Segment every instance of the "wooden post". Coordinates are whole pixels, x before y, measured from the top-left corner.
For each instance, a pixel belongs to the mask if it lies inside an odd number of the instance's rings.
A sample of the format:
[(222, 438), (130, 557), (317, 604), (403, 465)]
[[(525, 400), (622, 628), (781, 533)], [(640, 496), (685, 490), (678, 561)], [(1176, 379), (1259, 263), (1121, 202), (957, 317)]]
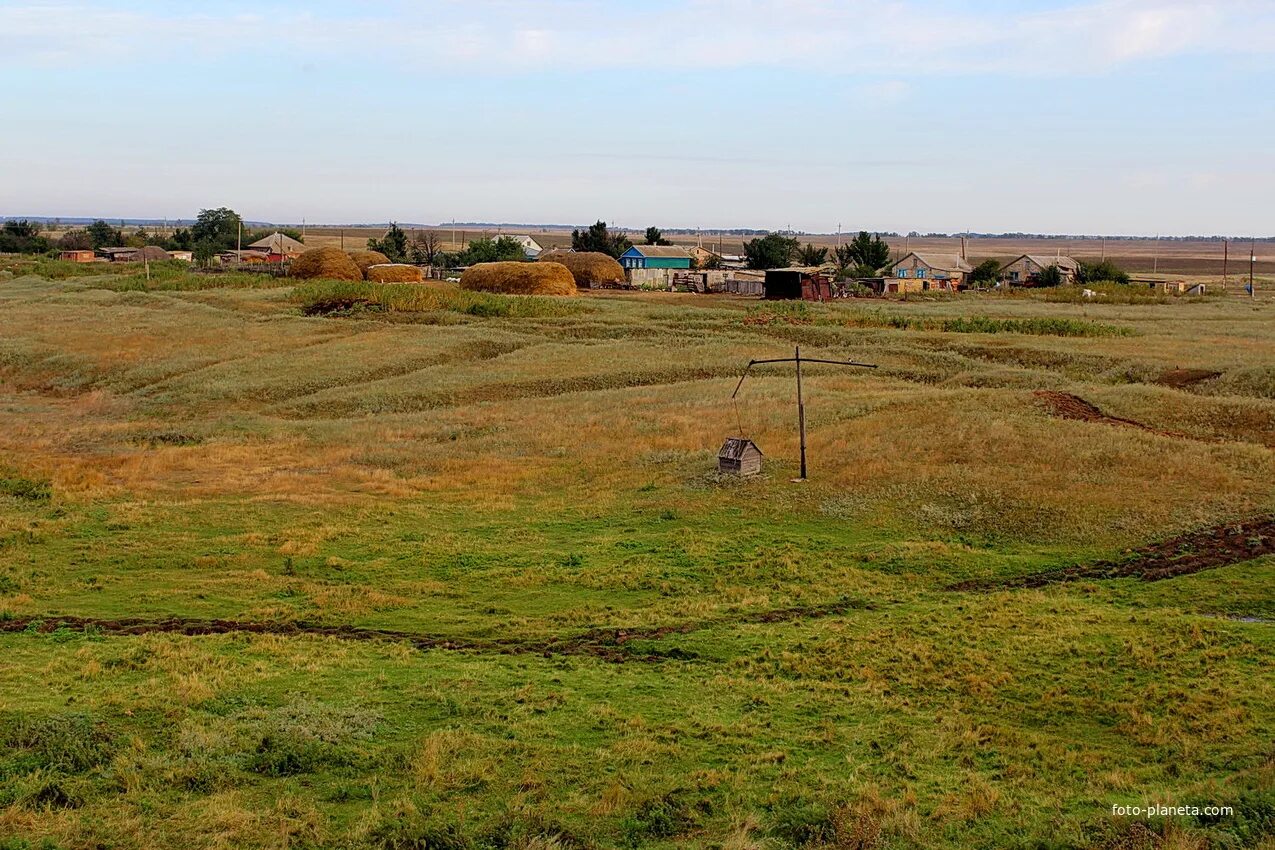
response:
[(800, 350), (798, 345), (795, 350), (798, 407), (799, 417), (800, 447), (800, 480), (805, 481), (807, 476), (806, 427), (804, 411), (804, 403), (802, 389), (802, 374)]
[(1250, 250), (1250, 271), (1249, 290), (1251, 299), (1255, 299), (1255, 249), (1255, 240), (1251, 243)]

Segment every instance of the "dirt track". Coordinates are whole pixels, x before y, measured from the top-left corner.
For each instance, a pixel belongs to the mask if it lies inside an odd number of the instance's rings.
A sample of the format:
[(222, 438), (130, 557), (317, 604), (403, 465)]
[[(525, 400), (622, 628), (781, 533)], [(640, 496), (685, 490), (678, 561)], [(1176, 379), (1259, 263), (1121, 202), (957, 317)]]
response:
[(133, 635), (164, 633), (195, 636), (239, 633), (326, 637), (348, 641), (371, 642), (378, 641), (407, 643), (420, 650), (444, 650), (486, 652), (504, 654), (587, 655), (611, 662), (659, 662), (667, 660), (694, 660), (695, 654), (676, 647), (666, 651), (638, 651), (627, 646), (635, 641), (656, 641), (671, 635), (689, 633), (718, 626), (789, 622), (833, 616), (856, 608), (867, 609), (867, 604), (842, 600), (835, 603), (750, 612), (738, 616), (635, 629), (598, 629), (567, 637), (531, 640), (455, 638), (392, 630), (372, 629), (346, 625), (330, 626), (301, 622), (255, 622), (232, 620), (171, 617), (156, 619), (134, 618), (99, 618), (56, 615), (15, 619), (0, 622), (0, 633), (31, 631), (46, 633), (67, 629), (113, 635)]
[(1275, 553), (1275, 514), (1199, 530), (1135, 550), (1128, 558), (1044, 571), (1012, 579), (996, 580), (973, 580), (954, 585), (948, 589), (961, 591), (978, 590), (986, 591), (1016, 588), (1038, 588), (1053, 584), (1081, 580), (1135, 578), (1150, 582), (1187, 575), (1240, 563)]

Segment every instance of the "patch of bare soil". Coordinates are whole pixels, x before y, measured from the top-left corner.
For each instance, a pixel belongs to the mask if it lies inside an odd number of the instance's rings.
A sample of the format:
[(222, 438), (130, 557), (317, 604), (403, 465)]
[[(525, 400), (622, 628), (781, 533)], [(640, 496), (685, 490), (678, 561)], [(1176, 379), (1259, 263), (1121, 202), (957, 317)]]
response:
[(1051, 415), (1066, 419), (1134, 428), (1162, 436), (1177, 438), (1194, 439), (1189, 435), (1175, 432), (1156, 429), (1131, 419), (1110, 416), (1102, 412), (1100, 408), (1078, 396), (1068, 393), (1045, 390), (1034, 391), (1034, 396), (1047, 408)]
[(100, 618), (69, 616), (28, 617), (0, 621), (0, 633), (24, 632), (49, 633), (63, 629), (113, 635), (133, 635), (165, 633), (193, 636), (241, 633), (325, 637), (348, 641), (372, 642), (377, 641), (406, 643), (420, 650), (448, 650), (498, 653), (502, 654), (587, 655), (611, 662), (658, 662), (668, 660), (694, 660), (695, 654), (681, 648), (636, 650), (626, 646), (633, 641), (657, 641), (672, 635), (685, 634), (721, 625), (788, 622), (832, 616), (869, 605), (842, 600), (832, 604), (803, 606), (744, 613), (738, 616), (644, 628), (624, 629), (599, 629), (568, 637), (536, 640), (482, 639), (447, 637), (392, 630), (370, 629), (347, 625), (329, 626), (303, 622), (255, 622), (234, 620), (169, 617), (157, 619), (133, 618)]
[(1271, 515), (1202, 529), (1134, 550), (1125, 558), (1044, 571), (1012, 579), (966, 581), (948, 588), (961, 591), (976, 590), (988, 591), (1015, 588), (1037, 588), (1070, 581), (1130, 578), (1151, 582), (1192, 574), (1244, 562), (1275, 553), (1275, 515)]

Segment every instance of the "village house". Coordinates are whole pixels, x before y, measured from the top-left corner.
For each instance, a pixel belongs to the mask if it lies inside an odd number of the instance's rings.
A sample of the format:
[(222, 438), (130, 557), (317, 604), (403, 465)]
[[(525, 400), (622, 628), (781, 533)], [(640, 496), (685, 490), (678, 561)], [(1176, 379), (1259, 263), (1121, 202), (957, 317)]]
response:
[(275, 232), (246, 246), (244, 251), (251, 251), (265, 254), (268, 262), (281, 262), (295, 258), (306, 250), (306, 246), (300, 241), (279, 232)]
[(681, 246), (666, 246), (638, 245), (632, 247), (620, 257), (620, 263), (626, 270), (663, 269), (691, 269), (693, 260), (691, 253)]
[(958, 255), (946, 255), (912, 252), (890, 266), (890, 281), (886, 288), (889, 293), (903, 293), (935, 290), (953, 291), (965, 285), (967, 277), (973, 270), (965, 258)]
[(500, 234), (495, 239), (510, 239), (515, 241), (522, 247), (526, 259), (531, 260), (537, 259), (544, 250), (542, 246), (531, 236), (522, 234)]
[(1071, 257), (1057, 256), (1052, 258), (1025, 254), (1002, 267), (997, 278), (1013, 285), (1031, 285), (1037, 283), (1046, 269), (1056, 266), (1061, 274), (1061, 283), (1072, 284), (1076, 282), (1080, 267), (1080, 263)]

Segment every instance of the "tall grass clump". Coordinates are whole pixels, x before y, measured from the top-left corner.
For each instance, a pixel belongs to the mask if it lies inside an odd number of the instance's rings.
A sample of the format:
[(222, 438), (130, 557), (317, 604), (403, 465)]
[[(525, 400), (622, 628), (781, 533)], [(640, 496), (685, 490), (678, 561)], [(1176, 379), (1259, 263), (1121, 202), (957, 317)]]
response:
[(1132, 335), (1133, 331), (1125, 327), (1088, 321), (1057, 317), (1045, 317), (1005, 319), (982, 316), (971, 316), (947, 318), (906, 316), (878, 311), (859, 310), (838, 313), (826, 319), (827, 323), (850, 327), (878, 328), (955, 333), (997, 334), (1001, 333), (1069, 337), (1107, 337)]
[(546, 298), (477, 292), (448, 287), (344, 281), (315, 281), (297, 287), (290, 298), (307, 315), (327, 315), (363, 311), (378, 311), (400, 313), (423, 313), (444, 311), (480, 317), (515, 318), (538, 318), (574, 315), (583, 311), (582, 305)]

